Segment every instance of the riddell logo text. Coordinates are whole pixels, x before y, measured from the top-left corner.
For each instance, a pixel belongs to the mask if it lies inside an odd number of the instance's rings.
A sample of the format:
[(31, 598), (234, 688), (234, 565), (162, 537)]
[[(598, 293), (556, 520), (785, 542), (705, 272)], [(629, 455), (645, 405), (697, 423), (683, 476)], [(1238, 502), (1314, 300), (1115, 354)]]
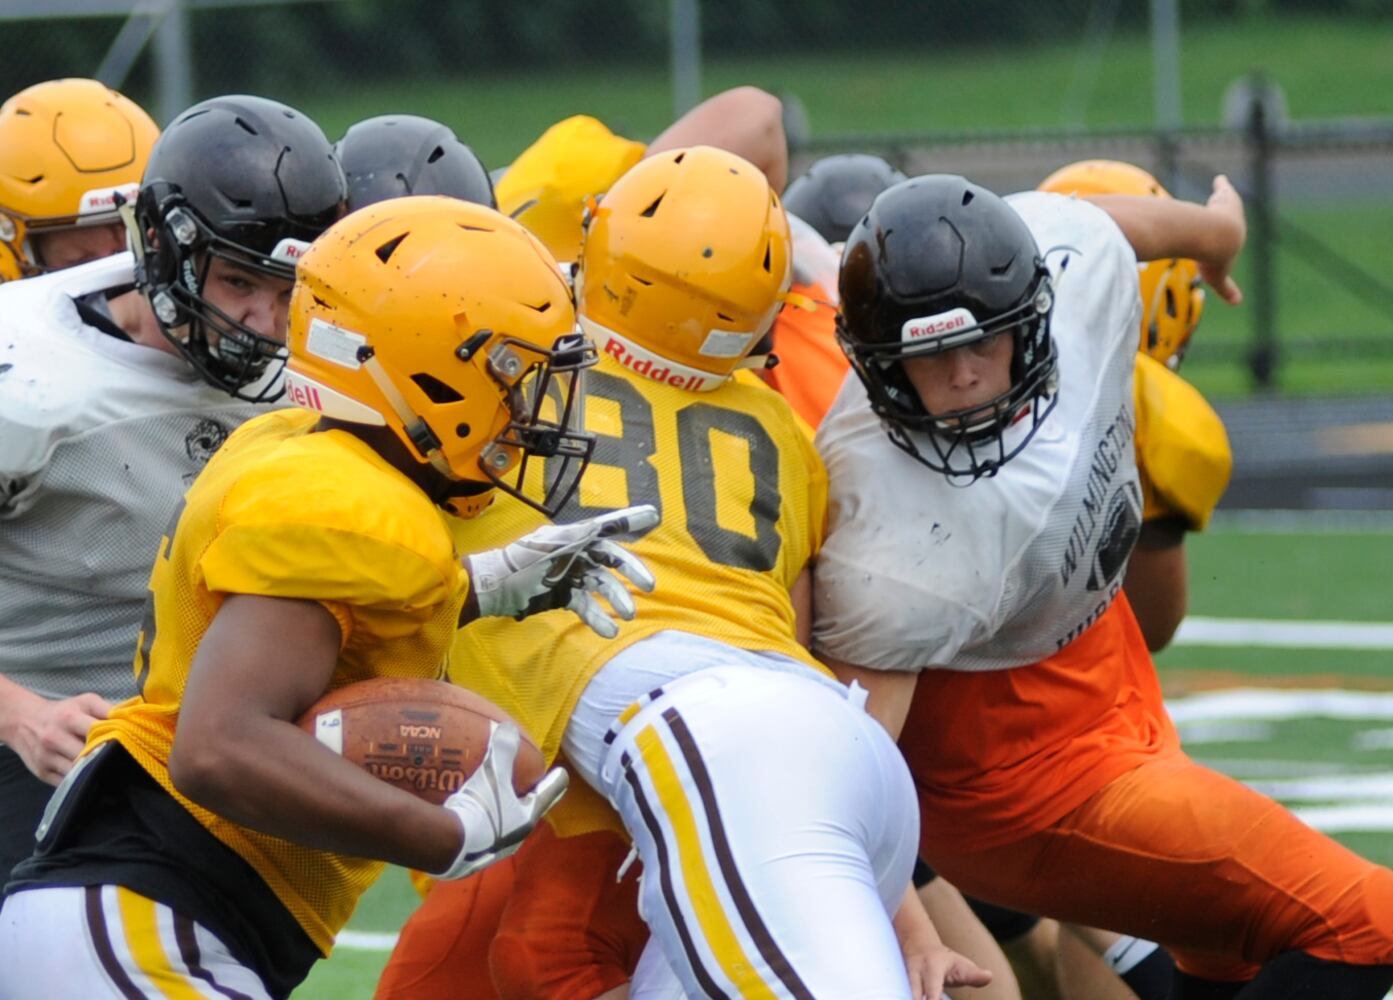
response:
[(682, 374), (674, 371), (669, 367), (656, 366), (652, 358), (638, 358), (622, 343), (614, 338), (609, 338), (604, 345), (604, 351), (622, 365), (638, 374), (682, 389), (700, 391), (706, 384), (707, 380), (699, 376)]
[(971, 321), (966, 312), (961, 310), (944, 317), (932, 317), (906, 322), (904, 329), (904, 340), (915, 340), (947, 333), (968, 327)]
[(286, 385), (286, 391), (289, 401), (296, 405), (317, 410), (323, 412), (323, 406), (317, 390), (312, 386), (306, 385), (292, 379), (288, 379)]

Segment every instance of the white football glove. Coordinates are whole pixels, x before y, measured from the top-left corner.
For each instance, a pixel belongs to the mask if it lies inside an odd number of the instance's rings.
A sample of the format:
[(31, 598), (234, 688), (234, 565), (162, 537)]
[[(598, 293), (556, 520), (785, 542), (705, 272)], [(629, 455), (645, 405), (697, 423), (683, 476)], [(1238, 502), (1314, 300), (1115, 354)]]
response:
[(491, 722), (489, 749), (480, 765), (459, 790), (446, 799), (443, 806), (455, 813), (461, 824), (464, 835), (460, 851), (449, 868), (433, 877), (444, 881), (462, 878), (514, 853), (541, 818), (562, 796), (568, 785), (568, 773), (559, 767), (551, 769), (529, 793), (519, 798), (514, 791), (512, 778), (514, 763), (520, 744), (520, 732), (515, 724)]
[(543, 611), (567, 607), (599, 635), (609, 639), (618, 634), (618, 625), (603, 609), (595, 595), (603, 596), (618, 617), (629, 621), (635, 614), (634, 600), (618, 578), (620, 573), (639, 589), (648, 593), (655, 585), (654, 577), (642, 561), (608, 538), (630, 532), (641, 535), (659, 524), (660, 516), (652, 505), (638, 505), (567, 525), (547, 525), (502, 548), (472, 555), (465, 559), (481, 616), (509, 616), (520, 618)]

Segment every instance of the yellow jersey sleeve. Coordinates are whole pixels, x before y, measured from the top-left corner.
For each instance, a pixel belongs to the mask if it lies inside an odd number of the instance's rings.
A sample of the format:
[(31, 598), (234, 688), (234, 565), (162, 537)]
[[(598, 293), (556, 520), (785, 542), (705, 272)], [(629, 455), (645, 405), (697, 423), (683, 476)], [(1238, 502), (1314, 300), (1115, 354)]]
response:
[(288, 453), (243, 475), (222, 500), (217, 534), (199, 560), (200, 583), (212, 594), (238, 593), (321, 601), (354, 630), (374, 626), (398, 630), (426, 620), (440, 604), (456, 600), (467, 579), (454, 555), (441, 515), (416, 488), (399, 476), (373, 475), (359, 463), (345, 464), (335, 448), (325, 455), (312, 454), (326, 449), (289, 448)]
[(1226, 431), (1218, 415), (1195, 388), (1168, 368), (1147, 355), (1137, 355), (1134, 386), (1137, 420), (1136, 447), (1144, 501), (1144, 521), (1173, 516), (1183, 518), (1190, 530), (1203, 530), (1227, 487), (1232, 467), (1232, 454)]

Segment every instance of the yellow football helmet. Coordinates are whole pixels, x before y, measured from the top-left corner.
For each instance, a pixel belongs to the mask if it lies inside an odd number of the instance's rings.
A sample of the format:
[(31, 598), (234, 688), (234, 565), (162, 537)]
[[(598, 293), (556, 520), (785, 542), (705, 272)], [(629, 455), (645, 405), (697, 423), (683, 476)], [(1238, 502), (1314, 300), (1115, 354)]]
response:
[[(1148, 261), (1138, 266), (1143, 306), (1141, 337), (1141, 351), (1172, 369), (1177, 368), (1202, 315), (1205, 298), (1196, 263), (1186, 259)], [(1086, 196), (1116, 194), (1171, 198), (1170, 194), (1155, 178), (1143, 169), (1121, 161), (1089, 160), (1068, 165), (1054, 172), (1038, 188), (1042, 191)]]
[[(519, 225), (487, 207), (440, 196), (392, 198), (349, 215), (326, 231), (299, 261), (290, 310), (286, 383), (288, 400), (341, 421), (388, 427), (419, 462), (431, 464), (451, 485), (434, 499), (462, 517), (480, 512), (496, 486), (552, 515), (569, 497), (594, 448), (594, 438), (580, 430), (580, 370), (597, 360), (593, 346), (578, 334), (567, 284), (545, 248)], [(521, 492), (530, 457), (545, 458), (545, 497), (534, 503)]]
[(605, 125), (590, 116), (578, 115), (554, 124), (512, 163), (494, 188), (500, 211), (522, 223), (548, 247), (559, 262), (571, 263), (577, 259), (582, 235), (583, 216), (588, 199), (603, 195), (618, 178), (643, 157), (645, 145), (614, 135)]
[(785, 212), (761, 170), (734, 154), (707, 146), (667, 151), (635, 166), (608, 191), (588, 223), (575, 284), (581, 326), (601, 349), (640, 374), (698, 392), (718, 387), (740, 367), (748, 367), (747, 355), (764, 339), (784, 301), (791, 279), (791, 235)]
[(86, 79), (63, 79), (37, 84), (17, 93), (0, 107), (0, 279), (13, 279), (45, 270), (31, 238), (46, 231), (119, 222), (115, 194), (133, 201), (151, 149), (160, 131), (141, 107), (97, 81)]

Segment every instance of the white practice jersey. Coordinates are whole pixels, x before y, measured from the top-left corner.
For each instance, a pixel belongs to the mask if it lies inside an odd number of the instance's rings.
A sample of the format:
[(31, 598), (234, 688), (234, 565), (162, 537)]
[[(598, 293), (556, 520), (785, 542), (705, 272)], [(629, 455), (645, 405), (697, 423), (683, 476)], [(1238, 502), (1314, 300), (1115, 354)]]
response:
[(64, 697), (90, 690), (116, 701), (134, 694), (132, 665), (150, 571), (159, 542), (191, 481), (234, 428), (264, 408), (236, 400), (204, 382), (182, 358), (120, 339), (84, 323), (74, 300), (132, 283), (132, 256), (122, 254), (51, 274), (0, 286), (0, 674), (48, 697)]
[[(1025, 193), (1006, 200), (1024, 218), (1057, 278), (1051, 328), (1059, 355), (1059, 401), (1029, 444), (994, 476), (960, 487), (893, 446), (871, 410), (861, 382), (850, 373), (816, 437), (830, 477), (830, 531), (816, 563), (814, 649), (822, 655), (876, 669), (913, 670), (935, 667), (963, 670), (1003, 670), (1039, 661), (1071, 642), (1099, 617), (1120, 590), (1128, 557), (1140, 528), (1142, 507), (1134, 454), (1133, 372), (1140, 310), (1135, 253), (1105, 212), (1085, 202), (1053, 194)], [(1007, 431), (1007, 441), (1028, 431), (1023, 421)]]

